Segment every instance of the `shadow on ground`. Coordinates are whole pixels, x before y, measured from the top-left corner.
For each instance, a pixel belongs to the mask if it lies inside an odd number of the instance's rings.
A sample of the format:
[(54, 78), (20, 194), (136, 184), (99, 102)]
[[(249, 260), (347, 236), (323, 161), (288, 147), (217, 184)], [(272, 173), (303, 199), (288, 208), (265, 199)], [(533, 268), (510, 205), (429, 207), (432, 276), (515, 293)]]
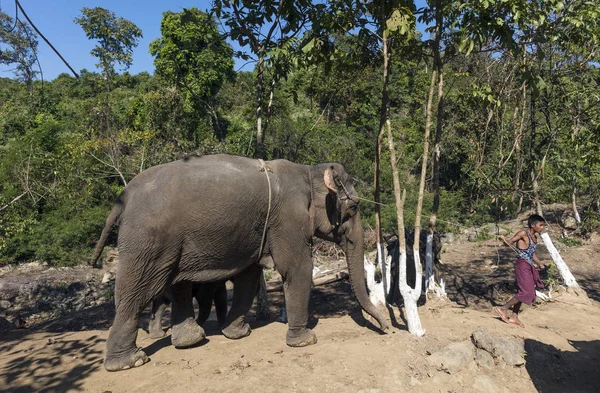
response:
[[(85, 378), (102, 367), (103, 353), (97, 346), (103, 339), (95, 335), (83, 340), (71, 338), (72, 333), (64, 333), (55, 335), (50, 338), (40, 347), (39, 343), (32, 342), (26, 349), (16, 349), (14, 345), (6, 344), (4, 338), (12, 341), (8, 342), (24, 342), (32, 332), (20, 330), (11, 332), (3, 335), (3, 339), (0, 343), (0, 352), (5, 360), (0, 373), (0, 379), (2, 385), (6, 386), (11, 393), (38, 392), (60, 392), (76, 390), (81, 390), (82, 382)], [(68, 368), (66, 372), (57, 371), (58, 368)], [(40, 356), (40, 350), (46, 356)]]
[(526, 368), (538, 392), (545, 393), (562, 393), (566, 392), (587, 393), (594, 393), (599, 391), (598, 386), (600, 379), (600, 370), (597, 366), (600, 362), (600, 340), (588, 341), (568, 341), (573, 347), (574, 351), (562, 351), (550, 345), (531, 339), (525, 339), (526, 359)]

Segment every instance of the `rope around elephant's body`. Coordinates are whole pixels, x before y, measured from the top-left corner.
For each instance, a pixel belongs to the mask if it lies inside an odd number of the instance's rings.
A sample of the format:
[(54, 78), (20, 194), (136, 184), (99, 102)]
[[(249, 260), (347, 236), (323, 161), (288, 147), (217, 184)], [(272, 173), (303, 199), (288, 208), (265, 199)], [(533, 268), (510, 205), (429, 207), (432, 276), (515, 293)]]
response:
[(269, 195), (268, 204), (268, 208), (264, 227), (261, 240), (261, 244), (259, 249), (258, 262), (261, 259), (264, 245), (269, 218), (270, 214), (272, 197), (272, 192), (270, 179), (268, 173), (271, 169), (265, 164), (264, 160), (258, 159), (261, 167), (260, 171), (264, 171), (267, 179), (268, 187), (268, 197)]

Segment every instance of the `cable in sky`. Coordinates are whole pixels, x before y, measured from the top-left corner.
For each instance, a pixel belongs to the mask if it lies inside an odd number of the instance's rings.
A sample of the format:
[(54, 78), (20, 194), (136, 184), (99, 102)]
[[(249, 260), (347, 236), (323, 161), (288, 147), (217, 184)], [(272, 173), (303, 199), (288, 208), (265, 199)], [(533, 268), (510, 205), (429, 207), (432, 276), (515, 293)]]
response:
[(19, 2), (18, 0), (15, 0), (15, 2), (18, 7), (23, 15), (38, 34), (54, 51), (59, 57), (67, 66), (75, 76), (79, 79), (79, 76), (69, 64), (62, 56), (37, 28), (30, 19)]
[[(15, 1), (15, 22), (13, 26), (10, 30), (7, 30), (6, 33), (12, 33), (15, 29), (17, 25), (18, 21), (18, 9), (16, 0)], [(1, 2), (0, 4), (0, 12), (1, 10)]]

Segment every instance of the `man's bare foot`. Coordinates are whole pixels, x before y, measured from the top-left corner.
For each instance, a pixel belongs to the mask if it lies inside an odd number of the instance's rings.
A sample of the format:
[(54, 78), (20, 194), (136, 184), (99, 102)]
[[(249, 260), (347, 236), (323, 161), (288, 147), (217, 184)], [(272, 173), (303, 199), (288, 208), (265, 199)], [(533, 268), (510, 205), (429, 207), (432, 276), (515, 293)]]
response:
[(499, 315), (503, 322), (504, 321), (505, 323), (509, 323), (509, 321), (508, 317), (506, 313), (502, 308), (496, 307), (493, 310)]
[(525, 328), (525, 326), (519, 319), (509, 318), (508, 323), (516, 325), (522, 328)]

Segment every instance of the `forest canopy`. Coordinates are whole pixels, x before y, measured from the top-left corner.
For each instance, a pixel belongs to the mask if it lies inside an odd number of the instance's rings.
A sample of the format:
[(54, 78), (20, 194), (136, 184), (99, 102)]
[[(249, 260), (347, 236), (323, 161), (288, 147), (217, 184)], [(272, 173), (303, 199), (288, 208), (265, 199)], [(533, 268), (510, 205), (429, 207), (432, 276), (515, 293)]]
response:
[[(551, 203), (569, 203), (582, 215), (578, 231), (584, 234), (600, 229), (600, 91), (599, 46), (600, 0), (531, 2), (523, 0), (451, 1), (431, 0), (421, 9), (411, 1), (251, 2), (215, 1), (209, 14), (194, 8), (176, 12), (164, 9), (160, 35), (147, 48), (155, 59), (155, 72), (130, 75), (131, 54), (143, 32), (133, 23), (103, 8), (85, 8), (73, 19), (97, 45), (91, 53), (98, 59), (98, 71), (81, 70), (78, 78), (66, 73), (49, 82), (39, 79), (35, 53), (40, 40), (28, 23), (0, 12), (0, 63), (12, 66), (14, 78), (0, 78), (0, 265), (39, 259), (61, 267), (88, 261), (113, 201), (133, 177), (151, 166), (196, 154), (226, 153), (270, 159), (287, 159), (298, 163), (341, 162), (355, 178), (365, 226), (375, 228), (375, 200), (381, 200), (381, 227), (388, 234), (397, 228), (389, 150), (380, 148), (383, 126), (388, 119), (402, 187), (407, 188), (406, 217), (414, 217), (427, 127), (432, 128), (423, 207), (424, 223), (432, 210), (435, 195), (439, 195), (438, 230), (457, 231), (458, 226), (497, 222), (528, 209), (537, 210)], [(256, 65), (253, 71), (234, 71), (235, 55)], [(375, 199), (375, 162), (380, 159), (380, 195)], [(237, 41), (244, 50), (235, 52), (226, 39)], [(417, 20), (428, 27), (423, 33), (416, 30)]]

